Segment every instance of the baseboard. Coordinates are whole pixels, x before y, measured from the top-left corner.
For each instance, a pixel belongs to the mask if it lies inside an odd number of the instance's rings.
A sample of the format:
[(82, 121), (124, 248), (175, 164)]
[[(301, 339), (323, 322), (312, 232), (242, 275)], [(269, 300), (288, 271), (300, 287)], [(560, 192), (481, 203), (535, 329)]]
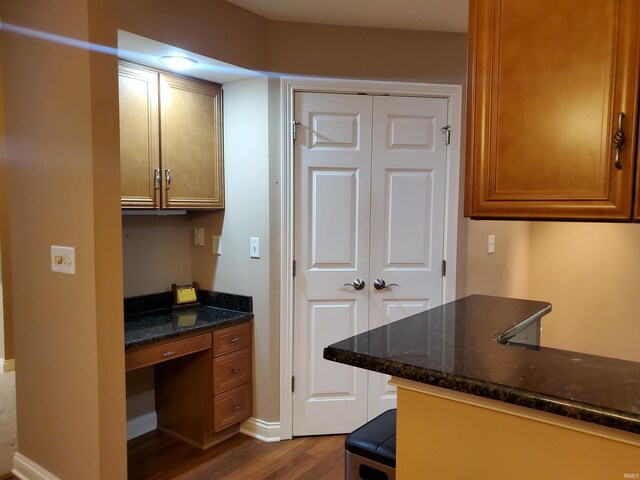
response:
[(20, 453), (15, 453), (14, 458), (14, 465), (13, 474), (21, 480), (60, 480), (60, 479)]
[(132, 419), (127, 421), (127, 441), (137, 437), (154, 430), (157, 428), (157, 417), (156, 412), (152, 412)]
[(4, 359), (0, 358), (0, 365), (1, 369), (3, 372), (7, 372), (14, 371), (15, 369), (15, 360), (14, 358), (10, 359)]
[(253, 417), (241, 423), (240, 428), (240, 432), (247, 435), (258, 439), (265, 442), (277, 442), (281, 440), (280, 427), (280, 422), (267, 422)]

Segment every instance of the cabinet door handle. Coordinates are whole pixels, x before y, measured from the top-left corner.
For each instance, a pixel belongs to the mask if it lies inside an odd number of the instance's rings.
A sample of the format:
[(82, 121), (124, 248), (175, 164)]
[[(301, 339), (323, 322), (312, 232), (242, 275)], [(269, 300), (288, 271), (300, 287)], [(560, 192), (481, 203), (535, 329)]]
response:
[(625, 116), (624, 112), (620, 112), (618, 118), (618, 127), (614, 136), (613, 141), (613, 145), (615, 149), (615, 157), (614, 164), (617, 169), (621, 169), (622, 165), (620, 159), (620, 153), (624, 146), (625, 140), (625, 136), (622, 123)]
[(236, 374), (240, 372), (240, 369), (236, 368), (233, 368), (231, 371), (232, 374)]
[(231, 409), (234, 410), (239, 410), (241, 407), (241, 405), (237, 404), (235, 405), (233, 405)]
[(231, 343), (236, 343), (240, 341), (240, 337), (234, 337), (231, 339)]
[(173, 351), (168, 351), (163, 354), (163, 357), (169, 357), (175, 354), (177, 352)]
[(167, 190), (169, 190), (171, 185), (171, 174), (170, 169), (165, 169), (166, 191)]
[(155, 189), (160, 189), (161, 187), (161, 176), (160, 169), (154, 169), (155, 183)]

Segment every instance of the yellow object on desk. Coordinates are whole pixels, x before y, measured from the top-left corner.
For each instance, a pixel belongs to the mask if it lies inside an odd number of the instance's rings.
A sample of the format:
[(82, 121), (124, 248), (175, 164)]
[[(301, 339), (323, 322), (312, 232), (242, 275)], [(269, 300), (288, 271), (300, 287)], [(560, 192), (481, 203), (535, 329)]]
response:
[(181, 304), (194, 302), (197, 300), (195, 287), (191, 286), (187, 286), (185, 287), (177, 287), (177, 296), (176, 303)]

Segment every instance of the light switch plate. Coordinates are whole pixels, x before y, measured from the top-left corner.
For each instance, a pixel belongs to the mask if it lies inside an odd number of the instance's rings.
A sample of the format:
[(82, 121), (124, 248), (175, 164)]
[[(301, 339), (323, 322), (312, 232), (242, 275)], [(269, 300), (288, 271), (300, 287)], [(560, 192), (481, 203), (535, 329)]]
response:
[(491, 254), (495, 252), (495, 235), (491, 234), (492, 235), (488, 235), (488, 239), (487, 250), (488, 254)]
[(221, 255), (221, 236), (219, 235), (213, 235), (212, 238), (212, 254), (215, 255)]
[(260, 241), (259, 237), (250, 237), (250, 257), (253, 258), (260, 258)]
[(204, 246), (204, 227), (194, 227), (194, 245), (197, 246)]
[(51, 245), (51, 270), (54, 272), (73, 275), (76, 275), (75, 262), (75, 247), (57, 246)]

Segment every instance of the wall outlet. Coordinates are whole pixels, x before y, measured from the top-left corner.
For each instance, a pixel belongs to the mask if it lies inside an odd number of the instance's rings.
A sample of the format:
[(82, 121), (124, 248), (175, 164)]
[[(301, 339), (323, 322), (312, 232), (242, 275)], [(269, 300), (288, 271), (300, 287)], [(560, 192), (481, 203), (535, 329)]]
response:
[(250, 237), (250, 257), (253, 258), (260, 258), (260, 241), (259, 237)]
[(51, 245), (51, 270), (54, 272), (73, 275), (76, 275), (75, 262), (75, 247), (55, 246)]
[(221, 255), (221, 236), (219, 235), (213, 235), (212, 238), (212, 254), (215, 255)]
[(197, 246), (204, 246), (204, 227), (194, 227), (194, 245)]
[(488, 239), (487, 250), (488, 254), (491, 254), (495, 252), (495, 241), (496, 243), (495, 235), (491, 234), (489, 236), (488, 234)]

